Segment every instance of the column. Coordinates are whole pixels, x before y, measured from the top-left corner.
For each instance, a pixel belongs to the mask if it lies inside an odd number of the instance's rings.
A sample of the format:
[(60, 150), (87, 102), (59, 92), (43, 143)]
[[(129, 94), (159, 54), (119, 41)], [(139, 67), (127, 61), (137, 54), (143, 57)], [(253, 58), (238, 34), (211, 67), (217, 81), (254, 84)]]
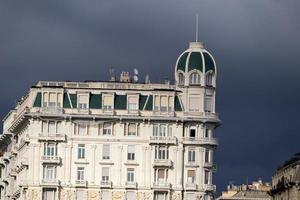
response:
[(147, 153), (146, 155), (147, 151), (147, 147), (143, 146), (142, 149), (142, 167), (141, 165), (142, 169), (142, 173), (143, 175), (141, 185), (144, 186), (145, 186), (146, 180), (146, 173), (147, 169), (146, 160)]
[(91, 177), (92, 175), (91, 180), (91, 184), (95, 184), (95, 165), (96, 157), (95, 159), (96, 155), (96, 149), (97, 145), (93, 145), (91, 146), (92, 150), (92, 156), (91, 171)]
[(117, 185), (120, 186), (122, 185), (122, 176), (123, 178), (122, 171), (122, 165), (123, 165), (122, 161), (123, 163), (122, 158), (123, 146), (118, 146), (119, 156), (119, 179)]

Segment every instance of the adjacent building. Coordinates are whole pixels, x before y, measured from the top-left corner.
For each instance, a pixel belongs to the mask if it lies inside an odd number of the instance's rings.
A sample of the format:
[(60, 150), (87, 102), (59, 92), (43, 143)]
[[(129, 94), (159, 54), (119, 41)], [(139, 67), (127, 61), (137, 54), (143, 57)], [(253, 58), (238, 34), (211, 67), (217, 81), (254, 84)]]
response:
[(220, 200), (271, 200), (270, 192), (271, 188), (271, 184), (262, 182), (262, 180), (258, 180), (260, 181), (255, 181), (250, 184), (243, 184), (239, 186), (232, 185), (232, 184), (227, 187), (227, 191), (222, 192), (222, 195), (217, 199)]
[(299, 200), (300, 198), (300, 153), (299, 153), (297, 154), (296, 154), (290, 159), (277, 169), (276, 173), (272, 176), (272, 192), (271, 190), (272, 198), (274, 200)]
[(175, 65), (175, 84), (154, 84), (133, 82), (128, 73), (123, 73), (119, 80), (114, 79), (106, 82), (96, 81), (76, 82), (42, 81), (30, 88), (28, 92), (6, 116), (3, 121), (3, 133), (0, 138), (0, 195), (1, 199), (48, 200), (83, 200), (87, 199), (92, 200), (186, 200), (213, 199), (216, 189), (211, 178), (215, 167), (213, 160), (214, 151), (218, 144), (214, 131), (221, 124), (215, 109), (216, 85), (217, 70), (215, 62), (211, 54), (198, 42), (192, 42), (187, 50), (180, 55)]

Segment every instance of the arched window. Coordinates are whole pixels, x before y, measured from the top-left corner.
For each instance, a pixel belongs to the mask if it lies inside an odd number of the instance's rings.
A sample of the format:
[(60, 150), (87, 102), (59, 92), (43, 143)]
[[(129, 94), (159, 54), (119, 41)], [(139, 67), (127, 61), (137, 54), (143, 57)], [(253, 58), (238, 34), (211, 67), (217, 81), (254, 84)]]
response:
[(213, 78), (213, 74), (212, 73), (208, 73), (206, 76), (206, 86), (212, 86)]
[(179, 73), (178, 76), (178, 84), (180, 85), (184, 85), (185, 80), (184, 75), (183, 73)]
[(189, 84), (200, 85), (200, 80), (201, 82), (200, 75), (200, 74), (196, 72), (193, 72), (190, 76), (189, 82), (191, 83)]

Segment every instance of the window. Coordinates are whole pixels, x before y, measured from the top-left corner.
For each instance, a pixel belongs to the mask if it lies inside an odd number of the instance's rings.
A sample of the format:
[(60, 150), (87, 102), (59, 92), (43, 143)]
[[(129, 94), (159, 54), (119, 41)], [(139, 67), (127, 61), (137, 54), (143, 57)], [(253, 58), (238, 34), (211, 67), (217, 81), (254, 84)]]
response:
[(206, 128), (205, 128), (204, 132), (205, 130), (204, 136), (205, 138), (209, 138), (209, 130), (210, 129)]
[(204, 108), (205, 112), (212, 112), (212, 97), (210, 96), (206, 96), (205, 99), (205, 107)]
[(57, 179), (56, 178), (56, 166), (51, 165), (47, 165), (45, 166), (44, 167), (44, 174), (43, 178), (49, 181)]
[(153, 127), (153, 136), (158, 136), (159, 130), (158, 132), (159, 128), (159, 125), (155, 124)]
[(196, 136), (196, 127), (191, 127), (189, 133), (189, 137), (191, 138), (195, 138)]
[(108, 182), (109, 180), (109, 168), (107, 167), (103, 167), (102, 170), (102, 181), (104, 182)]
[(136, 136), (137, 135), (136, 132), (136, 124), (131, 124), (133, 123), (129, 124), (128, 129), (128, 136)]
[(155, 111), (159, 111), (160, 101), (159, 96), (155, 96), (155, 104), (154, 109)]
[(200, 74), (196, 72), (193, 72), (190, 76), (190, 84), (197, 85), (199, 85), (201, 83)]
[(187, 182), (190, 183), (195, 183), (195, 170), (188, 170), (187, 173), (187, 179), (188, 177)]
[(107, 191), (102, 191), (101, 194), (101, 199), (104, 200), (108, 200), (112, 199), (112, 197), (111, 192)]
[(172, 136), (172, 128), (170, 124), (169, 126), (166, 124), (154, 124), (153, 127), (153, 136), (159, 136), (161, 137)]
[(135, 178), (135, 172), (133, 168), (128, 168), (127, 171), (127, 182), (134, 182)]
[(51, 93), (53, 92), (49, 93), (49, 101), (48, 106), (51, 107), (55, 107), (56, 106), (57, 98), (56, 93)]
[(136, 200), (136, 193), (133, 191), (128, 191), (126, 194), (126, 200)]
[(138, 110), (138, 97), (134, 96), (129, 96), (128, 99), (128, 110), (130, 111), (134, 111)]
[(168, 177), (168, 170), (164, 169), (158, 169), (156, 170), (157, 176), (157, 180), (155, 181), (158, 181), (160, 183), (165, 183)]
[(195, 162), (195, 149), (189, 149), (188, 152), (188, 162)]
[(171, 97), (169, 97), (168, 110), (169, 112), (175, 110), (173, 109), (174, 103), (174, 97), (169, 96)]
[(48, 133), (48, 123), (44, 121), (42, 123), (42, 132), (44, 133)]
[(168, 196), (168, 193), (166, 192), (154, 192), (154, 200), (167, 200)]
[(110, 145), (106, 144), (103, 145), (102, 159), (105, 160), (109, 160), (110, 158)]
[(84, 179), (84, 167), (78, 167), (77, 170), (77, 180), (79, 181), (83, 181)]
[(166, 126), (167, 125), (160, 125), (160, 129), (159, 136), (161, 136), (165, 137), (166, 135), (166, 129), (167, 131)]
[(78, 159), (84, 159), (85, 157), (85, 144), (78, 144)]
[(165, 146), (156, 146), (155, 149), (155, 159), (168, 159), (169, 155), (169, 151), (167, 147)]
[(189, 111), (193, 112), (197, 112), (200, 111), (200, 104), (201, 100), (200, 99), (200, 95), (191, 95), (189, 98)]
[(210, 152), (207, 148), (205, 151), (205, 157), (204, 155), (205, 159), (205, 163), (210, 163)]
[(62, 129), (61, 125), (62, 123), (61, 122), (57, 122), (56, 125), (56, 133), (62, 133)]
[(44, 145), (44, 155), (47, 156), (52, 157), (57, 155), (57, 151), (55, 150), (57, 150), (56, 145), (55, 143), (47, 143), (45, 144)]
[(62, 93), (50, 92), (44, 92), (43, 95), (43, 107), (61, 107), (62, 95)]
[(104, 96), (103, 99), (103, 110), (105, 111), (109, 111), (113, 109), (113, 96)]
[(78, 95), (78, 107), (80, 110), (84, 110), (88, 109), (89, 99), (89, 95)]
[(128, 145), (127, 152), (128, 150), (127, 155), (127, 159), (130, 160), (135, 160), (135, 146), (130, 145), (129, 147)]
[(49, 134), (55, 134), (56, 133), (55, 122), (51, 121), (49, 123)]
[(108, 123), (104, 123), (103, 128), (103, 135), (112, 135), (112, 124)]
[(160, 99), (160, 111), (163, 112), (167, 112), (168, 106), (168, 97), (166, 96), (161, 96)]
[(180, 85), (184, 85), (185, 80), (184, 75), (184, 74), (180, 72), (178, 75), (178, 84)]
[(45, 200), (55, 200), (55, 194), (56, 190), (55, 189), (51, 189), (46, 188), (42, 190), (44, 191), (43, 192), (42, 199)]
[(209, 184), (210, 182), (210, 177), (209, 179), (210, 173), (210, 172), (206, 170), (205, 169), (204, 178), (204, 184)]
[(206, 78), (206, 86), (212, 86), (213, 74), (211, 73), (207, 73)]
[(76, 193), (76, 200), (88, 200), (88, 195), (87, 191), (81, 190), (77, 190)]
[(87, 135), (87, 125), (85, 124), (78, 124), (78, 135)]

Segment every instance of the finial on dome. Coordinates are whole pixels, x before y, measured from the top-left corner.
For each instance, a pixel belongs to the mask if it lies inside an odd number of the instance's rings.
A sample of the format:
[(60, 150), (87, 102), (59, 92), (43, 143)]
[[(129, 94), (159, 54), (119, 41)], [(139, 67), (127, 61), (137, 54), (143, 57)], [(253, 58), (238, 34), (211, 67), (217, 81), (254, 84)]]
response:
[(198, 18), (198, 14), (196, 14), (196, 42), (198, 42), (198, 31), (199, 27)]
[(200, 49), (198, 48), (202, 49), (204, 48), (204, 47), (202, 42), (190, 42), (189, 44), (189, 48), (195, 48)]

